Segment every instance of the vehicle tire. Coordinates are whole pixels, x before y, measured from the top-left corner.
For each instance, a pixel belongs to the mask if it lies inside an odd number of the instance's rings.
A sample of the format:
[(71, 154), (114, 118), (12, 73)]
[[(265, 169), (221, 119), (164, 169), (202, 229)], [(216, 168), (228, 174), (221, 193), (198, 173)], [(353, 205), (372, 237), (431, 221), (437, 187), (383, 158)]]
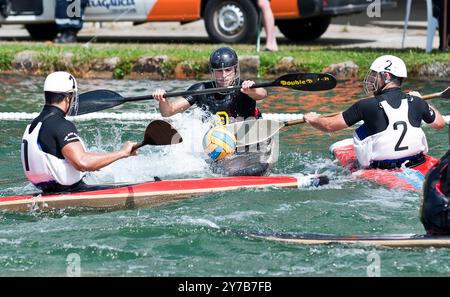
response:
[(257, 24), (258, 16), (257, 9), (252, 1), (246, 0), (242, 1), (236, 0), (210, 0), (206, 5), (204, 12), (204, 17), (205, 27), (212, 42), (227, 43), (251, 43), (255, 42), (257, 33)]
[(32, 38), (32, 39), (37, 40), (52, 40), (56, 37), (57, 33), (56, 23), (46, 23), (44, 24), (29, 24), (25, 25), (25, 27), (28, 32)]
[(277, 25), (279, 29), (285, 37), (293, 41), (311, 41), (316, 39), (320, 37), (327, 29), (331, 21), (331, 17), (327, 16), (320, 16), (318, 17), (314, 17), (302, 19), (288, 20), (283, 20), (277, 21)]

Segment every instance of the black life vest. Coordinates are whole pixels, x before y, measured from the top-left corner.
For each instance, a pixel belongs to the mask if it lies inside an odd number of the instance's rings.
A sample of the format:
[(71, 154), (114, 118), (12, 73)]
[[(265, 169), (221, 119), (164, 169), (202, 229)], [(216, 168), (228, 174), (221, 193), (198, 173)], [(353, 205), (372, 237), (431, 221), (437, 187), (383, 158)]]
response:
[(431, 170), (426, 175), (423, 187), (423, 195), (421, 203), (420, 215), (420, 219), (427, 233), (435, 235), (446, 235), (450, 234), (450, 214), (449, 210), (450, 206), (450, 165), (450, 149)]

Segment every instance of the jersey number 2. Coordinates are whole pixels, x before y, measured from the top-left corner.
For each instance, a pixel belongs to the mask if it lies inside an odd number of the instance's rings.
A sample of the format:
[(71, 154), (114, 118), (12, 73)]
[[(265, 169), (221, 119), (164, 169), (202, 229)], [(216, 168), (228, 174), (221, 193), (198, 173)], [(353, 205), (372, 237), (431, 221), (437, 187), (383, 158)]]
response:
[(408, 146), (400, 147), (401, 143), (402, 142), (407, 131), (407, 126), (406, 122), (402, 121), (397, 121), (399, 122), (395, 122), (393, 126), (394, 130), (398, 130), (399, 125), (400, 126), (403, 126), (403, 130), (399, 139), (396, 145), (395, 146), (395, 151), (400, 151), (407, 150), (408, 148)]

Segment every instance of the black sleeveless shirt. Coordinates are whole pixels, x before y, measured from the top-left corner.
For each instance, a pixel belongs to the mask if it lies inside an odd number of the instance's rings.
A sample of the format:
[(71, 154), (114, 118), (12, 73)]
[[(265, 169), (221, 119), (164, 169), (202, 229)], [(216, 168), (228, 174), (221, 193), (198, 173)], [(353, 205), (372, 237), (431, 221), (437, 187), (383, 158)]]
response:
[(60, 159), (64, 159), (62, 152), (64, 146), (70, 143), (80, 141), (76, 127), (73, 123), (65, 119), (65, 115), (63, 111), (57, 107), (48, 105), (45, 105), (39, 116), (32, 121), (29, 132), (31, 133), (39, 122), (44, 118), (46, 118), (42, 125), (38, 138), (38, 142), (41, 148), (44, 152), (52, 155)]
[[(386, 114), (380, 106), (380, 100), (386, 100), (391, 107), (397, 108), (401, 105), (401, 100), (408, 96), (398, 88), (392, 88), (383, 91), (379, 96), (360, 100), (355, 103), (342, 114), (345, 121), (348, 126), (351, 126), (362, 120), (364, 122), (368, 136), (378, 133), (385, 130), (389, 123)], [(435, 118), (435, 114), (426, 101), (418, 97), (410, 96), (410, 100), (408, 100), (408, 115), (409, 121), (413, 127), (420, 127), (422, 120), (429, 124), (434, 122)]]
[[(256, 102), (252, 98), (238, 90), (234, 90), (225, 94), (217, 93), (189, 96), (183, 97), (188, 101), (191, 106), (195, 104), (196, 105), (206, 112), (212, 115), (225, 112), (229, 117), (236, 118), (259, 118), (262, 116), (256, 106)], [(203, 82), (192, 85), (188, 90), (198, 90), (214, 88), (214, 84), (211, 80), (206, 82)]]

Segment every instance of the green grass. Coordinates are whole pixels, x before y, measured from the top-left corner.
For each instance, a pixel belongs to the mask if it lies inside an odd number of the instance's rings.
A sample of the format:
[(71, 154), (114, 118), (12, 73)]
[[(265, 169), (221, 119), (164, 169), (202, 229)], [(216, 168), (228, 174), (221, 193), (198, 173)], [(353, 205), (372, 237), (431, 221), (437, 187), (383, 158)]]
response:
[[(115, 56), (121, 59), (113, 74), (117, 78), (121, 78), (130, 72), (135, 61), (142, 56), (150, 56), (165, 55), (169, 57), (169, 61), (163, 64), (163, 75), (171, 76), (177, 63), (185, 61), (193, 65), (193, 69), (200, 74), (207, 72), (207, 65), (210, 52), (216, 48), (224, 45), (214, 44), (92, 44), (86, 47), (82, 44), (70, 45), (57, 45), (32, 42), (4, 42), (0, 48), (0, 71), (13, 69), (12, 63), (15, 54), (21, 51), (30, 50), (39, 52), (41, 61), (43, 65), (37, 72), (45, 72), (57, 70), (68, 70), (83, 73), (93, 59), (98, 59)], [(284, 57), (290, 56), (294, 57), (297, 68), (302, 71), (320, 72), (328, 65), (351, 60), (360, 66), (359, 76), (363, 77), (372, 61), (377, 57), (384, 54), (391, 54), (396, 55), (403, 59), (407, 65), (411, 75), (417, 78), (417, 70), (422, 65), (434, 62), (450, 62), (450, 52), (434, 52), (428, 55), (421, 49), (407, 49), (403, 50), (359, 48), (345, 49), (337, 49), (319, 46), (283, 45), (278, 52), (263, 52), (259, 53), (261, 65), (259, 75), (263, 76), (268, 73), (273, 73), (275, 65)], [(63, 52), (70, 52), (74, 54), (73, 61), (73, 69), (64, 69), (60, 61)], [(240, 56), (257, 54), (253, 45), (233, 45)]]

